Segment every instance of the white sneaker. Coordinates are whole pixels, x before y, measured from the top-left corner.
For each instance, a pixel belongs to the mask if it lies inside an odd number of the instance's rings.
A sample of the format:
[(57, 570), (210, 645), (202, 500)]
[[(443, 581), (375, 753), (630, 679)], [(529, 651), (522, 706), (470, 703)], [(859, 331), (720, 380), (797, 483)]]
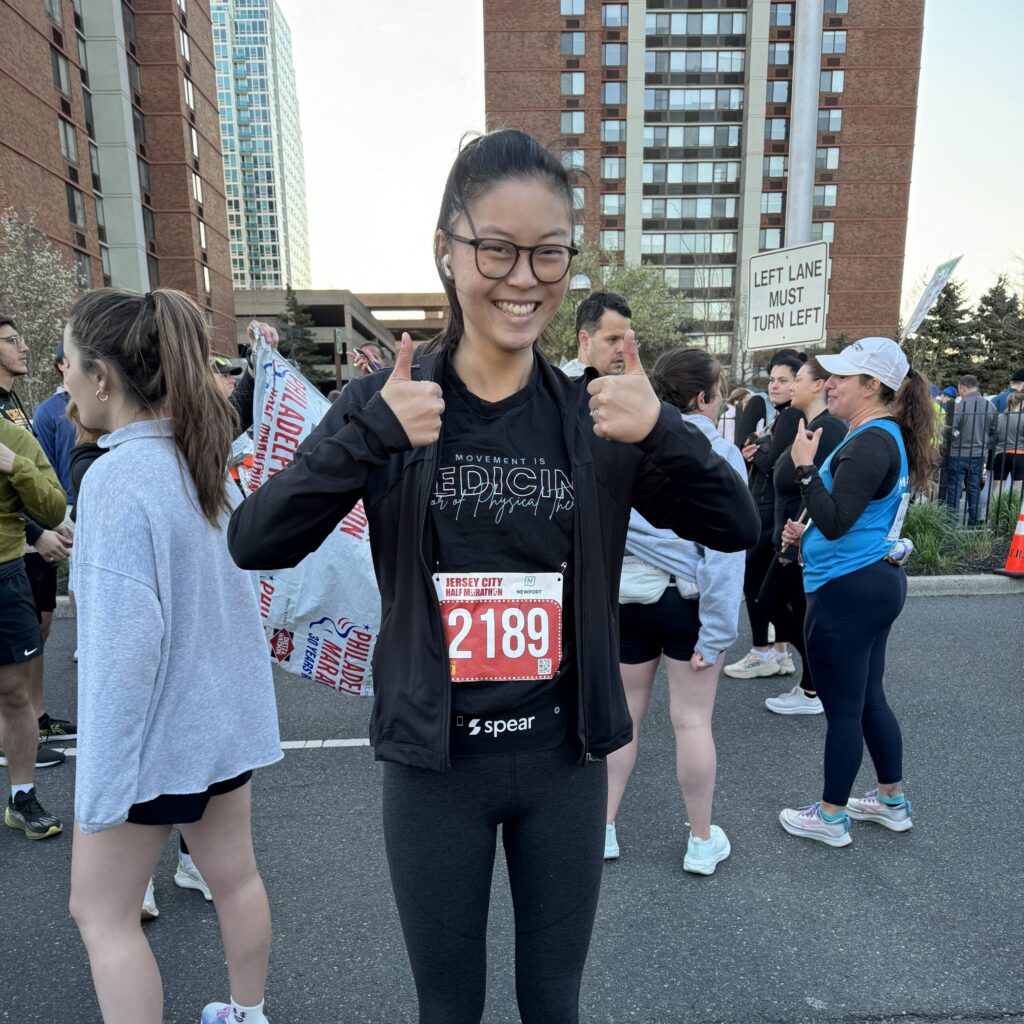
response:
[(899, 832), (906, 831), (912, 828), (911, 814), (912, 810), (910, 801), (905, 798), (901, 804), (894, 806), (888, 805), (879, 800), (878, 788), (873, 788), (860, 799), (852, 798), (848, 801), (847, 812), (853, 820), (875, 822), (891, 830)]
[(787, 653), (783, 655), (774, 654), (778, 664), (778, 674), (785, 675), (793, 675), (797, 670), (791, 654)]
[(741, 660), (725, 666), (724, 673), (730, 677), (743, 679), (750, 678), (769, 677), (780, 673), (779, 660), (770, 653), (763, 657), (752, 648), (745, 657)]
[(787, 692), (765, 700), (765, 705), (769, 711), (782, 715), (814, 715), (823, 713), (823, 707), (819, 697), (808, 697), (798, 684)]
[(713, 874), (718, 863), (730, 856), (731, 846), (725, 833), (719, 826), (710, 825), (710, 839), (702, 840), (691, 835), (689, 839), (683, 865), (684, 871), (708, 876)]
[(154, 884), (152, 876), (148, 883), (143, 902), (141, 912), (141, 919), (144, 921), (155, 919), (160, 915), (155, 901)]
[(617, 841), (616, 830), (614, 823), (606, 825), (604, 860), (611, 860), (618, 859), (620, 855), (620, 849)]
[(73, 663), (77, 663), (79, 659), (78, 648), (76, 647), (73, 654)]
[(852, 841), (849, 831), (849, 817), (844, 814), (840, 820), (835, 822), (827, 822), (821, 817), (819, 801), (806, 807), (798, 809), (787, 808), (780, 812), (779, 818), (782, 826), (788, 833), (795, 836), (813, 839), (834, 847), (848, 846)]
[(199, 870), (191, 860), (184, 864), (179, 860), (174, 877), (175, 884), (182, 888), (200, 891), (208, 902), (212, 900), (212, 895), (208, 886)]

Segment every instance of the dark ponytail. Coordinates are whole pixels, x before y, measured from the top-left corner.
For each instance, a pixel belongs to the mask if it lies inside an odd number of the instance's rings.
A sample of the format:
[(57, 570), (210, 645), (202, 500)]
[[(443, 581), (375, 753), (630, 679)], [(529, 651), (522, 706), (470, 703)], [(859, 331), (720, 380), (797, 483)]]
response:
[(143, 296), (126, 290), (102, 289), (83, 295), (70, 310), (69, 327), (85, 370), (91, 370), (102, 359), (123, 383), (127, 397), (142, 409), (156, 417), (165, 403), (169, 408), (174, 440), (195, 483), (200, 510), (215, 528), (222, 513), (231, 513), (226, 480), (226, 464), (238, 426), (236, 413), (219, 392), (209, 367), (210, 348), (205, 317), (192, 299), (182, 292), (162, 288)]
[(655, 364), (650, 376), (651, 383), (658, 397), (674, 406), (684, 413), (696, 412), (695, 403), (698, 395), (703, 391), (706, 401), (718, 390), (724, 395), (725, 383), (722, 368), (719, 362), (704, 349), (691, 348), (675, 350), (662, 354)]
[[(565, 197), (571, 222), (573, 218), (573, 201), (572, 180), (568, 171), (554, 155), (527, 133), (512, 129), (503, 129), (471, 138), (464, 143), (452, 166), (445, 186), (436, 228), (443, 233), (451, 232), (472, 201), (493, 186), (504, 181), (538, 179), (549, 185), (554, 192)], [(428, 343), (424, 351), (454, 351), (464, 333), (463, 313), (453, 281), (443, 271), (435, 240), (435, 261), (439, 277), (449, 304), (449, 320), (445, 329)]]
[(928, 378), (911, 368), (899, 389), (895, 392), (884, 383), (880, 383), (879, 398), (888, 405), (893, 416), (900, 427), (907, 453), (911, 487), (922, 492), (931, 482), (937, 455), (935, 444), (935, 408), (932, 398)]

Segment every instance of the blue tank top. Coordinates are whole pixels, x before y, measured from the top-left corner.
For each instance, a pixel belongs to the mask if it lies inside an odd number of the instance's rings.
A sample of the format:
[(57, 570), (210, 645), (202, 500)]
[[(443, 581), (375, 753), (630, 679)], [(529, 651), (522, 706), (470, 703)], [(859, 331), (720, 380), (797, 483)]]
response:
[(871, 421), (851, 432), (825, 460), (818, 473), (830, 494), (834, 480), (830, 468), (833, 460), (848, 442), (864, 430), (882, 429), (895, 439), (900, 455), (900, 470), (897, 483), (889, 494), (879, 499), (872, 500), (848, 532), (834, 541), (827, 540), (811, 521), (804, 533), (801, 544), (805, 592), (812, 593), (831, 580), (851, 573), (883, 559), (889, 552), (901, 529), (909, 496), (909, 466), (905, 446), (899, 426), (892, 420), (882, 419)]

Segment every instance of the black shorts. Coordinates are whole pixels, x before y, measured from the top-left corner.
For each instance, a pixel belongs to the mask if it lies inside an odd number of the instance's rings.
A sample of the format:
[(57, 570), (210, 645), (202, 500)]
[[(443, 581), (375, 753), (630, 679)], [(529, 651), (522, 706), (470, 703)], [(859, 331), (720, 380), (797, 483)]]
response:
[(242, 787), (251, 779), (253, 772), (249, 770), (236, 777), (213, 784), (205, 792), (189, 794), (166, 794), (145, 802), (133, 804), (129, 809), (127, 820), (132, 823), (143, 825), (168, 825), (194, 823), (202, 818), (212, 797), (228, 793)]
[(998, 481), (1004, 481), (1011, 475), (1015, 483), (1024, 479), (1024, 454), (1002, 452), (995, 455), (992, 464), (993, 478)]
[(30, 584), (39, 621), (41, 622), (43, 613), (55, 611), (57, 600), (57, 567), (55, 563), (47, 562), (39, 553), (29, 553), (24, 556), (25, 570)]
[(662, 655), (681, 661), (689, 661), (695, 650), (700, 628), (698, 599), (683, 599), (675, 585), (670, 585), (657, 602), (652, 604), (620, 604), (620, 662), (627, 664), (642, 664), (656, 659)]
[(23, 559), (17, 558), (0, 565), (0, 666), (20, 663), (39, 656), (42, 646), (37, 612), (30, 583), (26, 574)]

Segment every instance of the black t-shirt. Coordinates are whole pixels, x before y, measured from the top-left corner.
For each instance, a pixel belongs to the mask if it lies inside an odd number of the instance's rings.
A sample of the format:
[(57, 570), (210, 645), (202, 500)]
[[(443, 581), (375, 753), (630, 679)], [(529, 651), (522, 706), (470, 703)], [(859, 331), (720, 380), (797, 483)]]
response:
[[(781, 534), (787, 519), (796, 519), (802, 506), (801, 490), (795, 476), (795, 466), (791, 457), (792, 443), (783, 452), (775, 464), (773, 476), (775, 500), (773, 542), (777, 549), (781, 547)], [(827, 457), (838, 445), (846, 435), (848, 428), (846, 422), (834, 416), (825, 410), (807, 425), (807, 429), (813, 431), (820, 428), (822, 433), (813, 463), (819, 468)]]
[[(499, 403), (484, 402), (467, 389), (449, 363), (442, 381), (445, 402), (440, 452), (431, 505), (436, 557), (432, 571), (469, 577), (500, 573), (559, 573), (562, 577), (561, 663), (554, 677), (459, 682), (457, 663), (453, 681), (451, 747), (453, 754), (480, 754), (549, 749), (562, 743), (575, 719), (577, 696), (573, 610), (573, 487), (560, 407), (545, 387), (537, 365), (526, 387)], [(446, 623), (450, 629), (459, 626), (458, 620)]]

